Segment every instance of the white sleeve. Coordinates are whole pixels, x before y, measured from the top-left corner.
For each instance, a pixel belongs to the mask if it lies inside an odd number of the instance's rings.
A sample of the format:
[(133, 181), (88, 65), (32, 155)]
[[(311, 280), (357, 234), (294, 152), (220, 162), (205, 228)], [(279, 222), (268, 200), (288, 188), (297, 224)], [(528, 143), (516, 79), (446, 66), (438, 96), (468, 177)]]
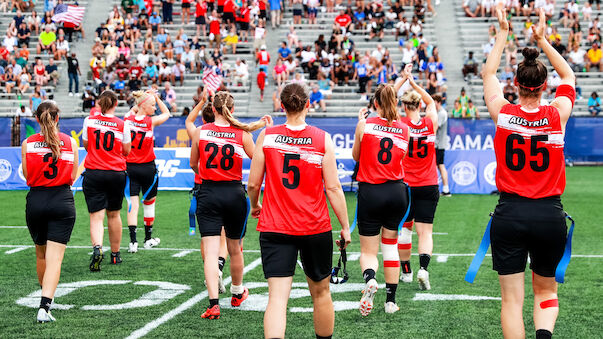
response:
[(89, 117), (86, 117), (83, 124), (82, 139), (87, 141), (88, 139), (87, 133), (88, 127), (88, 125)]
[(126, 144), (131, 143), (131, 136), (130, 127), (128, 123), (124, 123), (123, 135), (122, 144)]

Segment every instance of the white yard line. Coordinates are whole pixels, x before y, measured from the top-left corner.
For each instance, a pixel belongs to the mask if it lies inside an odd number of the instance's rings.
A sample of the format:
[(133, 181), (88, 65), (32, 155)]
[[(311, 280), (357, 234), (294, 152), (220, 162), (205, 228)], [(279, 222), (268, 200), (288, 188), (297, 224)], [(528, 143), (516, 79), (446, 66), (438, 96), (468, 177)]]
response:
[(436, 257), (436, 261), (439, 263), (444, 263), (448, 261), (449, 256), (447, 255), (439, 255)]
[[(154, 247), (149, 249), (139, 248), (139, 251), (187, 251), (198, 252), (201, 250), (193, 248), (172, 248)], [(473, 257), (476, 253), (433, 253), (432, 256), (465, 257)], [(594, 258), (603, 259), (603, 254), (572, 254), (572, 258)], [(0, 248), (14, 248), (18, 247), (33, 248), (35, 245), (16, 245), (0, 244)], [(70, 249), (90, 249), (93, 248), (89, 245), (84, 246), (74, 245), (68, 245), (67, 248)], [(243, 253), (260, 253), (260, 250), (244, 250)], [(346, 254), (351, 255), (356, 254), (360, 255), (360, 252), (354, 252), (350, 251)], [(340, 251), (334, 251), (333, 254), (338, 255)], [(127, 250), (127, 247), (121, 247), (121, 249)], [(412, 255), (418, 255), (418, 253), (412, 253)], [(486, 254), (486, 256), (491, 256), (491, 254)]]
[(0, 229), (27, 229), (27, 226), (0, 226)]
[(11, 254), (16, 253), (27, 249), (30, 247), (16, 247), (16, 248), (6, 251), (5, 254)]
[[(153, 330), (180, 314), (189, 309), (206, 298), (208, 295), (207, 289), (189, 299), (174, 309), (164, 314), (160, 317), (148, 323), (141, 328), (131, 333), (126, 339), (135, 339), (143, 337)], [(259, 258), (244, 267), (244, 274), (258, 267), (261, 263), (261, 258)], [(227, 285), (232, 281), (231, 276), (224, 278), (224, 284)]]
[(172, 257), (176, 257), (177, 258), (183, 257), (193, 252), (193, 250), (184, 250), (182, 251), (181, 251), (172, 255)]

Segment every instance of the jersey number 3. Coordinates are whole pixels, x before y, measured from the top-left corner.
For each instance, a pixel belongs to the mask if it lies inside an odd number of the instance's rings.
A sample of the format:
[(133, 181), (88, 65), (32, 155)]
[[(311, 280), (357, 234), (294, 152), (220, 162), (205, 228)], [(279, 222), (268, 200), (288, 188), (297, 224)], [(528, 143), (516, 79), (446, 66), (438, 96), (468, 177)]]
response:
[[(526, 142), (523, 136), (514, 133), (509, 135), (506, 141), (506, 166), (513, 171), (520, 171), (526, 166), (526, 154), (522, 148), (515, 148), (515, 145), (524, 145)], [(530, 157), (536, 158), (540, 154), (542, 157), (541, 165), (537, 159), (529, 161), (530, 168), (536, 172), (542, 172), (548, 169), (550, 160), (549, 150), (544, 147), (538, 147), (538, 141), (543, 142), (548, 140), (548, 135), (535, 135), (530, 137)]]
[(46, 153), (43, 158), (43, 162), (47, 163), (48, 161), (48, 167), (51, 171), (44, 171), (43, 173), (44, 177), (50, 180), (56, 178), (58, 174), (57, 161), (52, 157), (52, 153)]

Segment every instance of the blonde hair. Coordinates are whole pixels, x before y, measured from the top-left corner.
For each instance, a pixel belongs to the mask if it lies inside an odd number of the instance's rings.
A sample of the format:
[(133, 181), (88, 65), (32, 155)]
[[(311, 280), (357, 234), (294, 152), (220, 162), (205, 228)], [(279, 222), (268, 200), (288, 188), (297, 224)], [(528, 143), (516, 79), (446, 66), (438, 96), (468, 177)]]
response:
[(145, 99), (151, 95), (147, 92), (139, 90), (137, 91), (133, 91), (131, 94), (132, 96), (135, 100), (136, 105), (140, 105)]
[(35, 114), (39, 121), (40, 127), (45, 141), (52, 153), (52, 157), (54, 161), (58, 160), (61, 155), (61, 144), (58, 127), (57, 118), (59, 111), (59, 109), (55, 103), (51, 101), (43, 101), (38, 107)]
[(404, 104), (406, 109), (413, 111), (418, 109), (422, 98), (420, 94), (417, 92), (413, 90), (407, 92), (403, 95), (401, 99)]
[(398, 118), (397, 103), (397, 95), (392, 85), (386, 84), (380, 84), (375, 93), (375, 99), (382, 113), (382, 117), (388, 120), (390, 124)]
[(213, 99), (213, 106), (217, 113), (221, 115), (233, 126), (239, 129), (243, 130), (247, 132), (251, 132), (261, 128), (265, 126), (266, 122), (262, 120), (258, 120), (249, 124), (243, 123), (234, 118), (231, 113), (234, 107), (234, 98), (229, 92), (221, 91), (216, 93)]

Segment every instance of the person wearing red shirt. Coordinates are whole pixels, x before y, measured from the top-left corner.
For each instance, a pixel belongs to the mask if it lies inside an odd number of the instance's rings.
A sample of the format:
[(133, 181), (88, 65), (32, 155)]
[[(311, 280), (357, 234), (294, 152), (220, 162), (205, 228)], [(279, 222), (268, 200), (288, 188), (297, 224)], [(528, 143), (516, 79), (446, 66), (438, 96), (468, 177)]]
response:
[(270, 116), (264, 116), (261, 120), (248, 124), (241, 123), (231, 115), (234, 110), (234, 98), (229, 92), (219, 91), (213, 98), (213, 110), (215, 122), (203, 125), (194, 132), (192, 141), (190, 165), (194, 172), (199, 174), (202, 181), (197, 202), (197, 216), (204, 252), (204, 272), (209, 298), (209, 306), (201, 317), (208, 319), (220, 319), (219, 292), (219, 268), (218, 261), (221, 229), (225, 230), (227, 246), (230, 257), (232, 282), (230, 290), (232, 294), (231, 305), (236, 308), (248, 297), (249, 291), (242, 285), (244, 261), (242, 251), (242, 240), (246, 231), (246, 222), (248, 214), (247, 201), (242, 183), (242, 166), (244, 154), (251, 158), (255, 147), (251, 132), (272, 123)]
[(340, 28), (342, 31), (344, 35), (348, 29), (349, 25), (351, 24), (352, 20), (349, 15), (348, 15), (342, 10), (339, 15), (335, 18), (335, 22), (334, 29)]
[(190, 20), (190, 12), (191, 4), (193, 0), (182, 0), (182, 6), (181, 4), (182, 11), (181, 15), (183, 24), (186, 25), (188, 25)]
[(209, 41), (210, 39), (209, 46), (210, 48), (214, 48), (214, 46), (219, 47), (221, 42), (220, 31), (220, 17), (219, 17), (217, 12), (216, 11), (212, 11), (212, 13), (209, 19), (210, 20), (209, 27)]
[[(136, 234), (139, 206), (139, 193), (143, 194), (143, 210), (145, 231), (144, 248), (148, 249), (159, 245), (161, 239), (152, 237), (152, 233), (155, 216), (155, 204), (158, 186), (157, 168), (155, 163), (154, 144), (155, 139), (153, 133), (154, 128), (162, 124), (170, 118), (171, 114), (169, 110), (154, 91), (133, 91), (132, 95), (136, 104), (123, 121), (129, 128), (131, 132), (132, 149), (126, 160), (128, 175), (130, 179), (130, 185), (129, 189), (131, 205), (127, 217), (130, 239), (128, 252), (136, 253), (138, 249)], [(161, 114), (154, 117), (156, 106), (160, 108)]]
[(261, 50), (256, 53), (256, 60), (259, 66), (259, 69), (265, 71), (263, 72), (268, 73), (268, 66), (270, 62), (270, 55), (268, 51), (266, 49), (266, 45), (262, 45), (259, 49)]
[(256, 80), (258, 87), (260, 90), (260, 102), (263, 102), (264, 98), (264, 92), (266, 81), (267, 74), (266, 73), (264, 70), (265, 69), (260, 68), (257, 76)]
[(259, 11), (260, 9), (258, 24), (259, 25), (263, 27), (267, 26), (266, 25), (266, 20), (267, 16), (266, 5), (268, 1), (269, 0), (259, 0)]
[(82, 187), (90, 217), (90, 231), (93, 250), (90, 266), (90, 271), (100, 271), (103, 258), (102, 246), (104, 229), (103, 224), (105, 213), (107, 214), (109, 234), (111, 249), (111, 264), (118, 264), (122, 262), (120, 254), (120, 247), (122, 232), (122, 223), (120, 213), (122, 205), (126, 180), (126, 159), (131, 149), (131, 137), (129, 127), (120, 119), (114, 115), (118, 103), (117, 94), (107, 89), (97, 99), (102, 114), (87, 117), (84, 121), (82, 137), (83, 144), (87, 151), (84, 176)]
[(226, 0), (216, 0), (217, 4), (217, 13), (221, 14), (221, 16), (224, 12), (224, 5)]
[[(342, 227), (338, 244), (342, 250), (351, 242), (345, 198), (338, 177), (333, 143), (329, 135), (322, 130), (306, 124), (305, 119), (309, 109), (309, 97), (303, 86), (294, 83), (286, 86), (281, 93), (281, 101), (287, 117), (286, 124), (267, 128), (260, 133), (251, 166), (248, 185), (252, 216), (259, 219), (257, 229), (260, 233), (260, 244), (264, 276), (268, 280), (269, 298), (264, 318), (264, 333), (266, 338), (285, 338), (287, 306), (299, 253), (314, 306), (314, 327), (317, 338), (331, 338), (334, 326), (334, 310), (329, 288), (333, 249), (332, 228), (325, 193)], [(263, 201), (260, 205), (259, 197), (264, 175), (266, 179)]]
[[(414, 220), (416, 227), (416, 231), (419, 239), (418, 246), (420, 269), (417, 274), (417, 279), (421, 290), (431, 290), (427, 268), (433, 251), (433, 241), (432, 236), (434, 216), (439, 198), (439, 191), (437, 171), (435, 156), (435, 137), (437, 129), (437, 114), (435, 102), (427, 92), (415, 82), (411, 72), (413, 66), (409, 64), (405, 67), (402, 81), (397, 82), (400, 87), (407, 79), (413, 89), (402, 96), (405, 114), (401, 121), (409, 126), (410, 135), (408, 152), (403, 162), (405, 174), (405, 181), (411, 189), (411, 203), (410, 211), (398, 236), (398, 248), (402, 270), (401, 281), (408, 283), (412, 282), (412, 273), (410, 265), (412, 228)], [(425, 117), (421, 118), (419, 111), (421, 100), (426, 104)]]
[[(509, 32), (509, 26), (505, 12), (500, 5), (496, 10), (500, 28), (493, 48), (483, 69), (484, 97), (491, 117), (496, 127), (494, 146), (497, 166), (495, 178), (500, 197), (492, 218), (489, 236), (491, 240), (493, 268), (498, 272), (501, 289), (501, 323), (504, 337), (513, 338), (525, 337), (523, 316), (525, 269), (529, 255), (534, 297), (534, 308), (533, 313), (536, 338), (551, 338), (559, 310), (556, 276), (559, 263), (564, 254), (567, 238), (567, 228), (561, 198), (565, 188), (564, 132), (575, 101), (575, 75), (566, 61), (546, 39), (546, 17), (544, 11), (540, 11), (540, 22), (532, 27), (532, 36), (539, 48), (524, 48), (522, 52), (524, 59), (518, 66), (515, 81), (519, 89), (518, 105), (510, 104), (504, 97), (502, 86), (497, 77), (497, 72)], [(556, 91), (556, 98), (548, 105), (541, 105), (541, 98), (547, 83), (547, 66), (537, 59), (541, 48), (562, 81)]]
[(249, 29), (250, 17), (250, 7), (243, 4), (237, 16), (237, 22), (239, 23), (239, 27), (241, 38), (245, 41), (243, 42), (248, 42)]
[(359, 164), (357, 179), (359, 183), (357, 209), (357, 222), (359, 231), (361, 252), (360, 263), (366, 285), (359, 306), (360, 314), (367, 317), (373, 309), (373, 300), (378, 288), (376, 273), (379, 265), (377, 255), (381, 243), (386, 291), (385, 313), (393, 313), (399, 310), (395, 298), (400, 269), (399, 255), (397, 249), (397, 240), (398, 228), (408, 210), (409, 204), (408, 187), (403, 181), (405, 173), (402, 163), (408, 149), (409, 135), (409, 127), (400, 121), (398, 115), (396, 90), (390, 85), (380, 85), (374, 95), (374, 104), (377, 109), (378, 116), (365, 119), (367, 108), (359, 110), (359, 120), (355, 133), (355, 137), (352, 153), (353, 157)]
[(205, 0), (197, 0), (196, 4), (195, 17), (195, 23), (197, 26), (197, 35), (199, 35), (201, 31), (203, 32), (203, 36), (206, 36), (206, 15), (208, 8), (208, 6)]
[(236, 5), (233, 0), (225, 0), (224, 2), (222, 18), (223, 23), (230, 26), (231, 28), (236, 27), (235, 24), (235, 13)]
[(30, 189), (26, 199), (26, 219), (28, 228), (36, 249), (36, 264), (39, 284), (42, 288), (40, 305), (37, 316), (37, 322), (48, 322), (55, 321), (49, 310), (59, 281), (62, 261), (66, 246), (70, 238), (75, 222), (76, 214), (73, 196), (70, 187), (77, 175), (78, 151), (76, 141), (58, 130), (59, 110), (55, 103), (50, 101), (44, 101), (38, 107), (35, 113), (36, 119), (40, 126), (41, 132), (28, 137), (21, 146), (23, 175)]

